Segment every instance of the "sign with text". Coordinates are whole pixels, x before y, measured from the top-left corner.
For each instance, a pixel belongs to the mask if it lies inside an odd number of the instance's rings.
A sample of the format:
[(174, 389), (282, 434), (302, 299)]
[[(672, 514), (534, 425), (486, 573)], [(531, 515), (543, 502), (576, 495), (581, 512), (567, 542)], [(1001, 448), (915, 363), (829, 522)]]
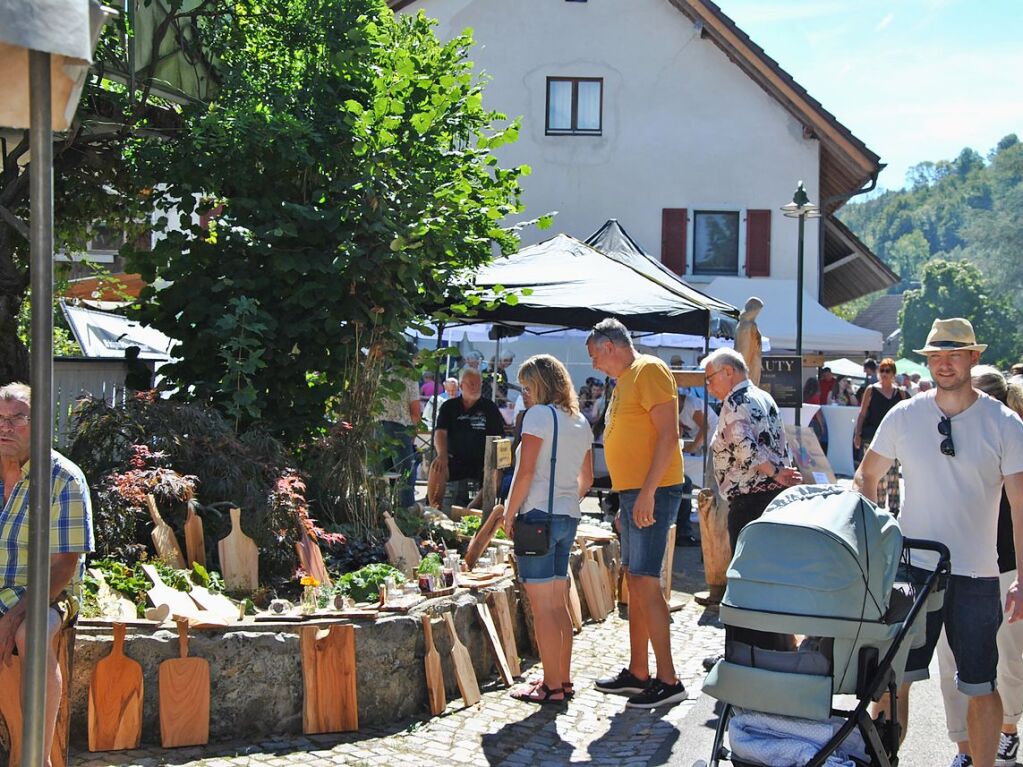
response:
[(779, 407), (800, 407), (802, 400), (802, 374), (801, 357), (794, 356), (766, 356), (762, 358), (761, 369), (760, 387), (771, 394)]

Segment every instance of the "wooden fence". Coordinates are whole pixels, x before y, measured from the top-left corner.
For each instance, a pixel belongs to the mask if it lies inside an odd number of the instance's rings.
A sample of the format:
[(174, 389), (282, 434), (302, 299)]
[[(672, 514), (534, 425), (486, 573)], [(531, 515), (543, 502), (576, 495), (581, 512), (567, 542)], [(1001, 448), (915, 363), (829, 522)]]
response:
[(74, 406), (77, 399), (86, 395), (101, 398), (111, 406), (123, 404), (125, 399), (124, 381), (128, 370), (125, 360), (117, 358), (55, 358), (53, 377), (54, 437), (56, 447), (62, 450), (68, 446), (74, 435)]

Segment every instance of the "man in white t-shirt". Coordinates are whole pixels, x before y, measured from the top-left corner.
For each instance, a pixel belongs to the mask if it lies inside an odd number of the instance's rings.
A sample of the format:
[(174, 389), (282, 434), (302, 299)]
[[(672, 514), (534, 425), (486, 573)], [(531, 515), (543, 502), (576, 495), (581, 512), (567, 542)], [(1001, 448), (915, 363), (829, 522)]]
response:
[[(952, 572), (941, 611), (927, 614), (927, 644), (910, 652), (898, 699), (898, 715), (905, 734), (910, 683), (928, 677), (927, 667), (943, 625), (957, 663), (956, 687), (969, 697), (968, 730), (972, 760), (959, 754), (953, 764), (994, 767), (1002, 719), (1002, 703), (995, 686), (998, 656), (995, 638), (1002, 616), (996, 546), (997, 521), (1003, 483), (1011, 505), (1018, 567), (1023, 567), (1023, 423), (1010, 409), (972, 388), (971, 370), (987, 345), (977, 343), (971, 323), (964, 319), (935, 320), (923, 349), (915, 350), (926, 357), (936, 388), (896, 405), (883, 419), (854, 479), (854, 487), (870, 500), (875, 500), (877, 484), (895, 459), (901, 463), (906, 488), (899, 524), (907, 537), (940, 541), (950, 548)], [(909, 575), (915, 582), (934, 569), (938, 558), (914, 553)], [(1010, 622), (1023, 619), (1023, 596), (1013, 584), (1004, 605)]]

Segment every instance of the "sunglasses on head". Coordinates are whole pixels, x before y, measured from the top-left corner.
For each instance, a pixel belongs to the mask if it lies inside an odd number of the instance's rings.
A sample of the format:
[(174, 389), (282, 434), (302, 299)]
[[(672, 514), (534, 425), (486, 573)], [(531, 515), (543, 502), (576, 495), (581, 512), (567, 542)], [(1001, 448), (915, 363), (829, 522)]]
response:
[(951, 419), (944, 415), (940, 420), (937, 426), (938, 431), (941, 436), (945, 437), (940, 444), (940, 450), (943, 455), (951, 457), (956, 456), (954, 443), (952, 439), (952, 432)]

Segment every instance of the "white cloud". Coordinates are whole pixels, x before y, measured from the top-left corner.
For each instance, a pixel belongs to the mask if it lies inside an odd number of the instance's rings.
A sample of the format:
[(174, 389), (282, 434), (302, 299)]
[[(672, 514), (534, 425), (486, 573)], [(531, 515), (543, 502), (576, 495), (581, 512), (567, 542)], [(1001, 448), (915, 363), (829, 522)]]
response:
[(879, 33), (889, 26), (895, 17), (894, 13), (890, 12), (882, 18), (880, 22), (876, 25), (874, 31)]

